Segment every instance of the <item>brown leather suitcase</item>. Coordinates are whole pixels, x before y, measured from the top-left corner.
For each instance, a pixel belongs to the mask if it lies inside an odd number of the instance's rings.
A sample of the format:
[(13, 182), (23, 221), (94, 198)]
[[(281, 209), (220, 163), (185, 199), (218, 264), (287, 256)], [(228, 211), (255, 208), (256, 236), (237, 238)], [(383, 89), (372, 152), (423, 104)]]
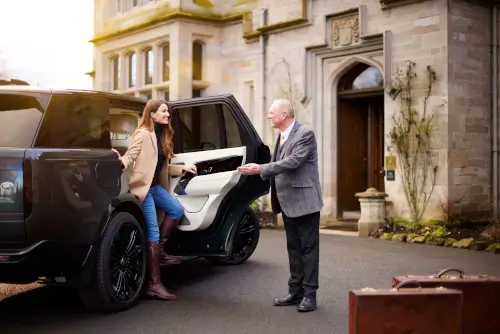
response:
[[(462, 334), (462, 292), (454, 289), (438, 288), (420, 288), (417, 281), (408, 280), (391, 289), (368, 289), (349, 291), (349, 334)], [(407, 288), (413, 284), (417, 284), (418, 288)]]
[(500, 334), (500, 326), (499, 311), (498, 307), (500, 302), (500, 279), (486, 275), (466, 276), (462, 270), (454, 269), (445, 269), (434, 275), (412, 275), (397, 277), (393, 277), (393, 287), (398, 285), (401, 282), (409, 279), (418, 281), (423, 288), (431, 288), (441, 286), (450, 289), (456, 289), (463, 292), (463, 318), (464, 334)]

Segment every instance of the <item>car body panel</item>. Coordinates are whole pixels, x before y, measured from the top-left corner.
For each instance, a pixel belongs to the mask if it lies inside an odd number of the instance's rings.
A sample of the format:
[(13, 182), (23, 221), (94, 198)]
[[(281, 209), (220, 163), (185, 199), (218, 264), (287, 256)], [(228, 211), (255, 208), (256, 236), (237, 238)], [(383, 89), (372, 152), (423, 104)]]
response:
[[(145, 226), (144, 218), (138, 200), (129, 192), (127, 171), (122, 171), (119, 159), (111, 150), (112, 144), (119, 141), (109, 141), (109, 147), (86, 146), (84, 140), (79, 148), (46, 147), (47, 136), (52, 136), (52, 142), (67, 135), (60, 129), (48, 130), (43, 127), (44, 121), (66, 122), (64, 115), (54, 118), (51, 110), (55, 96), (62, 100), (66, 97), (77, 96), (79, 108), (87, 110), (89, 105), (98, 110), (108, 109), (111, 114), (124, 112), (136, 120), (145, 106), (146, 100), (111, 93), (70, 90), (49, 90), (26, 86), (10, 87), (0, 87), (0, 94), (22, 95), (37, 98), (43, 117), (35, 133), (30, 133), (31, 143), (25, 147), (9, 149), (0, 147), (0, 176), (15, 172), (22, 191), (22, 199), (13, 206), (0, 208), (0, 260), (2, 255), (12, 256), (9, 261), (0, 262), (0, 281), (28, 280), (43, 275), (90, 273), (93, 267), (93, 251), (97, 246), (111, 216), (116, 211), (130, 212)], [(270, 161), (270, 150), (263, 143), (245, 113), (231, 94), (172, 102), (172, 118), (174, 130), (175, 156), (170, 163), (196, 163), (200, 172), (197, 176), (169, 179), (170, 189), (185, 208), (185, 219), (171, 237), (167, 247), (170, 254), (184, 256), (225, 256), (229, 254), (237, 223), (250, 203), (268, 192), (270, 183), (257, 176), (248, 176), (237, 173), (236, 168), (245, 163), (265, 163)], [(217, 113), (236, 122), (239, 145), (228, 143), (229, 137), (225, 135), (221, 137), (218, 150), (212, 147), (194, 152), (182, 152), (185, 138), (185, 129), (180, 129), (179, 114), (183, 108), (193, 108), (218, 105)], [(113, 129), (108, 116), (100, 125)], [(126, 142), (119, 149), (126, 150)], [(58, 107), (60, 112), (65, 111), (65, 107)], [(219, 122), (221, 129), (227, 128)], [(100, 135), (107, 142), (106, 136)]]
[(100, 223), (108, 211), (108, 207), (115, 197), (120, 196), (121, 182), (121, 166), (114, 153), (109, 150), (44, 149), (40, 148), (27, 149), (26, 161), (30, 163), (33, 177), (32, 202), (31, 214), (26, 220), (26, 236), (28, 241), (46, 240), (90, 246), (94, 241), (96, 230), (100, 227)]
[(0, 149), (0, 242), (17, 242), (25, 240), (24, 213), (25, 212), (23, 194), (23, 165), (25, 149), (8, 148), (10, 149)]
[[(237, 167), (246, 163), (265, 163), (270, 161), (270, 150), (261, 140), (245, 113), (232, 94), (172, 102), (173, 116), (173, 126), (177, 133), (182, 133), (180, 127), (183, 110), (209, 105), (218, 105), (217, 114), (222, 116), (219, 125), (225, 122), (231, 115), (237, 123), (242, 146), (228, 148), (216, 149), (217, 143), (206, 143), (211, 148), (193, 152), (183, 153), (183, 138), (176, 137), (176, 149), (181, 151), (172, 159), (171, 163), (194, 163), (199, 167), (197, 176), (169, 179), (170, 192), (185, 206), (185, 217), (172, 237), (168, 247), (169, 252), (175, 255), (188, 256), (227, 256), (231, 251), (231, 242), (234, 229), (245, 210), (252, 201), (267, 193), (269, 189), (269, 181), (264, 181), (258, 176), (241, 175), (236, 171)], [(222, 137), (220, 147), (229, 146), (226, 140)], [(206, 188), (200, 187), (203, 183), (207, 184)]]

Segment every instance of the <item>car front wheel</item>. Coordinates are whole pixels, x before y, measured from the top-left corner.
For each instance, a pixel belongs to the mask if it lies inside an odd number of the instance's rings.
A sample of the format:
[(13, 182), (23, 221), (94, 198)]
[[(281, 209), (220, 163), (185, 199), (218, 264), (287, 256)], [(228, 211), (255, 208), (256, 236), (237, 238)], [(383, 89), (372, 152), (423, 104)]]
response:
[(223, 257), (207, 257), (208, 260), (217, 265), (237, 265), (246, 262), (253, 254), (257, 246), (260, 236), (260, 229), (259, 220), (255, 212), (252, 208), (248, 207), (244, 213), (238, 224), (233, 242), (233, 250), (231, 255)]
[(146, 277), (147, 253), (147, 243), (144, 230), (135, 217), (128, 212), (118, 212), (112, 216), (99, 245), (96, 250), (97, 254), (94, 268), (90, 284), (79, 289), (79, 294), (82, 301), (89, 309), (97, 311), (114, 312), (125, 310), (134, 306), (140, 300)]

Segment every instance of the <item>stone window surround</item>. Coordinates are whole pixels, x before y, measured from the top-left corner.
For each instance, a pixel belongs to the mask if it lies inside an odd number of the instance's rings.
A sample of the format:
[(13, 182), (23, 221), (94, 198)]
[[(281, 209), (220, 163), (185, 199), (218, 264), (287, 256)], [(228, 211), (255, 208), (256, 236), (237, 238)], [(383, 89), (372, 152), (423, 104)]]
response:
[[(138, 97), (147, 92), (152, 92), (152, 99), (160, 99), (164, 98), (164, 92), (169, 90), (170, 85), (170, 81), (163, 81), (163, 48), (165, 44), (170, 43), (169, 37), (158, 40), (154, 42), (138, 44), (133, 47), (128, 47), (121, 50), (110, 53), (106, 56), (110, 67), (109, 75), (111, 74), (109, 91), (120, 94), (130, 95)], [(198, 89), (202, 91), (210, 86), (205, 79), (207, 65), (206, 48), (207, 42), (202, 36), (194, 35), (191, 43), (191, 47), (196, 42), (202, 45), (202, 80), (192, 80), (192, 90)], [(145, 86), (146, 60), (146, 52), (149, 48), (153, 49), (154, 68), (153, 73), (153, 83)], [(136, 87), (128, 87), (130, 73), (129, 72), (129, 56), (134, 53), (136, 54)], [(115, 57), (119, 57), (121, 61), (119, 89), (113, 90), (113, 69), (112, 62)], [(170, 49), (171, 59), (174, 52), (171, 44)], [(172, 79), (172, 72), (169, 77)]]
[[(326, 24), (325, 35), (326, 43), (322, 45), (316, 45), (306, 48), (304, 84), (305, 96), (302, 102), (310, 107), (313, 112), (313, 122), (312, 126), (318, 139), (318, 160), (320, 179), (323, 190), (323, 197), (325, 204), (323, 210), (325, 214), (338, 218), (337, 205), (337, 144), (337, 131), (336, 127), (331, 128), (331, 124), (337, 124), (337, 102), (338, 98), (337, 91), (339, 80), (355, 64), (360, 62), (376, 68), (382, 73), (385, 83), (391, 78), (391, 50), (390, 46), (391, 32), (387, 31), (370, 35), (366, 33), (365, 18), (367, 14), (365, 4), (357, 7), (325, 15)], [(358, 45), (350, 45), (346, 47), (334, 48), (331, 43), (332, 29), (332, 21), (347, 15), (351, 15), (358, 12), (359, 22), (359, 36), (362, 42)], [(382, 57), (382, 63), (375, 60), (374, 56)], [(387, 98), (385, 94), (384, 99), (387, 103)], [(391, 185), (386, 184), (386, 188)]]

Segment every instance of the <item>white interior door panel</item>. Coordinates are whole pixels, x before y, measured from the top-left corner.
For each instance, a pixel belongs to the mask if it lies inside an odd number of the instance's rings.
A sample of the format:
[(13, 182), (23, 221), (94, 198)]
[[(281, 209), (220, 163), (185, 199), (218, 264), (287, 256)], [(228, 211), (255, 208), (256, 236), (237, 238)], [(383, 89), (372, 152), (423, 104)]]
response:
[[(198, 170), (198, 175), (192, 178), (184, 189), (184, 194), (176, 194), (174, 191), (181, 178), (179, 177), (171, 178), (169, 182), (170, 191), (182, 205), (185, 209), (184, 216), (177, 229), (185, 231), (196, 231), (205, 229), (211, 225), (219, 209), (220, 204), (230, 190), (239, 182), (241, 175), (235, 170), (231, 170), (212, 173), (212, 170)], [(246, 147), (237, 147), (235, 148), (203, 151), (178, 154), (171, 160), (171, 164), (194, 164), (206, 161), (210, 161), (234, 157), (242, 157), (242, 165), (246, 160)]]
[(227, 171), (229, 172), (224, 172), (206, 175), (204, 176), (197, 176), (192, 179), (191, 180), (185, 189), (186, 195), (189, 197), (194, 197), (206, 195), (212, 195), (216, 194), (227, 193), (233, 186), (237, 184), (241, 175), (236, 171)]
[[(193, 164), (199, 162), (234, 156), (243, 156), (243, 165), (246, 160), (246, 147), (245, 146), (241, 147), (238, 147), (222, 149), (201, 151), (186, 153), (180, 153), (170, 160), (172, 165), (177, 163), (184, 164), (189, 163)], [(202, 171), (198, 171), (199, 175)]]
[[(199, 196), (187, 198), (184, 198), (184, 196), (180, 196), (174, 195), (184, 208), (185, 212), (193, 213), (197, 213), (201, 211), (203, 207), (207, 202), (209, 198), (209, 196)], [(186, 221), (182, 222), (181, 223), (181, 224), (185, 224), (188, 222)]]

